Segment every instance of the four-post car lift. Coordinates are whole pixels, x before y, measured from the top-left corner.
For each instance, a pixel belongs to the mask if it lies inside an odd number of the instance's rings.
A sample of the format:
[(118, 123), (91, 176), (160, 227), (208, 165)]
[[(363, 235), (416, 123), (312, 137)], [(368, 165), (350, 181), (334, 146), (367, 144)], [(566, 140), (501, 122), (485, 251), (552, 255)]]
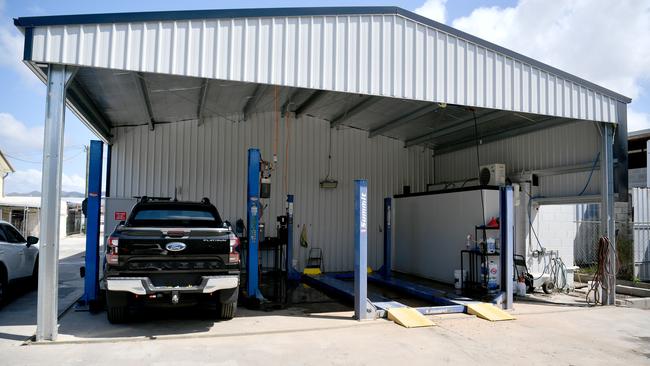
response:
[[(309, 275), (301, 275), (293, 266), (293, 215), (294, 195), (288, 195), (286, 202), (287, 228), (287, 248), (285, 262), (287, 279), (295, 281), (301, 279), (306, 283), (354, 302), (355, 318), (361, 320), (387, 316), (391, 309), (406, 308), (406, 305), (372, 292), (368, 294), (367, 285), (368, 281), (429, 302), (435, 306), (414, 308), (423, 315), (450, 313), (473, 313), (473, 307), (480, 303), (468, 298), (452, 296), (445, 292), (393, 276), (391, 271), (392, 221), (392, 198), (384, 198), (384, 263), (377, 273), (367, 273), (368, 188), (366, 180), (355, 180), (355, 209), (354, 242), (355, 248), (354, 273)], [(99, 218), (101, 198), (102, 155), (103, 145), (100, 141), (92, 141), (90, 146), (87, 212), (87, 224), (84, 293), (79, 305), (93, 307), (97, 304), (99, 296)], [(262, 161), (259, 149), (251, 148), (248, 153), (247, 200), (247, 226), (248, 246), (246, 266), (246, 280), (245, 297), (258, 303), (265, 301), (259, 287), (259, 221), (261, 208), (260, 193)], [(512, 262), (508, 260), (513, 254), (513, 192), (511, 187), (501, 187), (500, 194), (501, 237), (505, 238), (502, 259), (502, 282), (506, 290), (499, 297), (506, 309), (512, 309)], [(354, 278), (354, 284), (350, 283), (349, 278)]]

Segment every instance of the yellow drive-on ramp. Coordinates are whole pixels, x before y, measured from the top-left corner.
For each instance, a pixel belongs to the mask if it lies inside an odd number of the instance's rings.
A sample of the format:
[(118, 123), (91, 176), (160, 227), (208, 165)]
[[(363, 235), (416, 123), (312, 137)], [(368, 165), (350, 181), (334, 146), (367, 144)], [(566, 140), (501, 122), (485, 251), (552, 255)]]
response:
[(497, 321), (512, 320), (516, 319), (512, 315), (493, 305), (488, 303), (476, 303), (474, 304), (467, 304), (467, 310), (468, 314), (475, 315), (481, 318), (491, 321)]
[(388, 319), (394, 321), (394, 322), (407, 328), (422, 327), (427, 327), (434, 326), (435, 324), (414, 308), (406, 307), (399, 307), (397, 308), (392, 308), (388, 309)]

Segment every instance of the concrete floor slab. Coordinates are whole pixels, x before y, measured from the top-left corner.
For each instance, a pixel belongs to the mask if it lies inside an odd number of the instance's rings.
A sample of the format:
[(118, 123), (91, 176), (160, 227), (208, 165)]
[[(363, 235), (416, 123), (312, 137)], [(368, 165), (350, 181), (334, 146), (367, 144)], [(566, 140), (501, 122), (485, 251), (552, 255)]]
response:
[[(244, 312), (241, 317), (211, 325), (206, 322), (173, 319), (165, 324), (164, 319), (149, 320), (144, 324), (106, 325), (92, 338), (90, 329), (104, 322), (103, 314), (91, 316), (86, 313), (73, 314), (66, 326), (72, 332), (73, 326), (86, 329), (84, 333), (77, 333), (76, 343), (45, 344), (25, 346), (0, 344), (0, 351), (6, 364), (23, 364), (64, 363), (68, 365), (140, 365), (144, 362), (153, 365), (245, 365), (249, 364), (286, 365), (316, 364), (321, 365), (379, 365), (398, 364), (421, 365), (445, 364), (518, 365), (609, 365), (620, 364), (637, 365), (650, 364), (650, 313), (643, 310), (616, 307), (578, 308), (523, 304), (517, 306), (515, 321), (494, 323), (463, 314), (431, 316), (438, 326), (430, 328), (407, 329), (384, 320), (359, 323), (350, 319), (351, 312), (305, 315), (305, 314)], [(64, 337), (73, 337), (73, 333), (62, 330)]]
[[(23, 339), (34, 333), (35, 291), (25, 294), (0, 312), (0, 364), (40, 365), (49, 364), (84, 365), (244, 365), (255, 364), (276, 365), (379, 365), (398, 364), (419, 365), (458, 364), (505, 365), (650, 365), (650, 313), (646, 310), (618, 307), (599, 307), (591, 308), (544, 303), (516, 303), (513, 313), (518, 320), (494, 323), (464, 314), (451, 314), (428, 316), (438, 327), (407, 329), (386, 320), (359, 322), (352, 320), (352, 312), (348, 307), (328, 301), (327, 297), (302, 299), (304, 303), (285, 310), (267, 312), (242, 309), (232, 321), (216, 322), (193, 311), (147, 311), (139, 321), (123, 325), (112, 325), (107, 322), (105, 314), (69, 311), (61, 319), (59, 342), (23, 345)], [(82, 256), (72, 256), (69, 264), (62, 260), (62, 280), (72, 287), (81, 288), (77, 273)]]

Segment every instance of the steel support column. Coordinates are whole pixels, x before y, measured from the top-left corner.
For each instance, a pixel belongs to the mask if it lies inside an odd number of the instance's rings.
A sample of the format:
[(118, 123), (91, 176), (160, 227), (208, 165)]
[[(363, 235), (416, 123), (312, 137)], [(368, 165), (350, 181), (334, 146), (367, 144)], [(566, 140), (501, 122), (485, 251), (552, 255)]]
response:
[(515, 223), (514, 216), (514, 195), (512, 186), (505, 186), (500, 189), (500, 225), (501, 247), (501, 279), (502, 289), (505, 293), (505, 309), (513, 309), (513, 281), (514, 277), (513, 272), (514, 236), (514, 227)]
[(92, 310), (97, 303), (99, 292), (99, 253), (101, 190), (102, 169), (103, 159), (103, 142), (94, 140), (90, 143), (90, 151), (89, 168), (87, 188), (87, 210), (86, 241), (85, 264), (84, 293), (82, 302)]
[(63, 159), (66, 88), (74, 73), (74, 69), (61, 65), (50, 65), (48, 71), (45, 116), (41, 198), (41, 210), (40, 227), (41, 242), (39, 249), (39, 266), (37, 308), (37, 320), (36, 341), (55, 340), (58, 334), (57, 326), (58, 306), (58, 276), (59, 232), (61, 187)]
[(354, 240), (355, 246), (354, 269), (355, 313), (355, 319), (360, 320), (365, 320), (369, 318), (367, 303), (367, 247), (368, 207), (367, 180), (355, 180), (355, 203)]
[(603, 285), (607, 287), (607, 292), (603, 294), (603, 305), (615, 305), (616, 275), (616, 241), (615, 228), (614, 205), (614, 190), (613, 151), (614, 125), (607, 123), (601, 123), (602, 138), (601, 143), (601, 198), (601, 235), (608, 237), (611, 244), (609, 251), (609, 266), (606, 270), (605, 274), (606, 278)]

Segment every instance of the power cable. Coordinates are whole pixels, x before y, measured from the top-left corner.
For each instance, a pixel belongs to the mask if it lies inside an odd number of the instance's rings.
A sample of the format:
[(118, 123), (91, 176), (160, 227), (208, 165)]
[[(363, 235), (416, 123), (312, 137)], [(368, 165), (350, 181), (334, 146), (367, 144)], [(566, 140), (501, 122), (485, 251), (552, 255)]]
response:
[[(4, 155), (12, 159), (26, 163), (35, 164), (42, 164), (42, 160), (38, 161), (29, 160), (21, 158), (11, 154), (4, 152), (3, 153)], [(73, 159), (84, 153), (84, 152), (83, 148), (81, 151), (74, 155), (70, 157), (65, 158), (61, 161), (68, 161)]]
[(589, 185), (594, 171), (599, 160), (600, 154), (600, 152), (599, 151), (594, 161), (587, 180), (585, 185), (581, 191), (578, 195), (578, 196), (582, 196), (586, 190)]
[(26, 163), (36, 164), (40, 164), (43, 162), (39, 161), (33, 161), (24, 159), (17, 157), (5, 152), (2, 153), (7, 157)]
[[(477, 120), (475, 110), (471, 109), (473, 115), (474, 123), (475, 140), (476, 152), (477, 176), (479, 182), (479, 186), (481, 185), (480, 178), (481, 169), (480, 168), (480, 160), (479, 137)], [(484, 193), (482, 187), (480, 190), (481, 198), (482, 216), (483, 226), (485, 226), (485, 212)]]

